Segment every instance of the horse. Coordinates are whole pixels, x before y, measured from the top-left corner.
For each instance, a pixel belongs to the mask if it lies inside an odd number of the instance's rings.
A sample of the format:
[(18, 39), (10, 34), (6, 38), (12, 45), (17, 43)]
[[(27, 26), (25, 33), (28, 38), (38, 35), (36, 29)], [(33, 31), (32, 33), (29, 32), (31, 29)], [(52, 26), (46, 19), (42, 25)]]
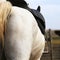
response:
[(29, 7), (27, 2), (24, 0), (6, 0), (11, 2), (13, 6), (16, 6), (26, 9), (31, 12), (37, 22), (40, 29), (43, 34), (45, 35), (45, 31), (46, 25), (45, 27), (46, 23), (45, 25), (45, 19), (41, 12), (41, 9), (39, 5), (37, 8), (38, 9), (33, 9)]
[(1, 28), (0, 32), (1, 30), (0, 36), (2, 44), (2, 46), (4, 49), (5, 54), (6, 58), (6, 60), (40, 60), (42, 55), (44, 51), (45, 44), (45, 40), (44, 36), (40, 30), (36, 21), (33, 15), (32, 14), (32, 13), (25, 9), (20, 7), (15, 6), (11, 6), (13, 5), (9, 2), (5, 0), (0, 0), (0, 10), (1, 8), (0, 13), (0, 30)]

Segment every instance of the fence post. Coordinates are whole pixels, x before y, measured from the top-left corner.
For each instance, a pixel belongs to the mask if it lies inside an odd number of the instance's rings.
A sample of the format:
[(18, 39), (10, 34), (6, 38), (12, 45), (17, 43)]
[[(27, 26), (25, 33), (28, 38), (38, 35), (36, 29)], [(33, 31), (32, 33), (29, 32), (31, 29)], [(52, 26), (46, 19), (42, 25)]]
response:
[(49, 35), (50, 47), (50, 52), (51, 60), (52, 60), (52, 38), (51, 33), (51, 29), (49, 29)]

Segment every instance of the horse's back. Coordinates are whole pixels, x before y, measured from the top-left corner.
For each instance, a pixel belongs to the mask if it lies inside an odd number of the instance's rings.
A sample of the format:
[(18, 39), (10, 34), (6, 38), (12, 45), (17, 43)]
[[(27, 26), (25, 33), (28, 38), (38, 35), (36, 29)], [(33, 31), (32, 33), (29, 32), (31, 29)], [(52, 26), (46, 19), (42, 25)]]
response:
[[(31, 54), (32, 54), (31, 59), (32, 60), (34, 59), (32, 58), (38, 59), (44, 48), (44, 37), (40, 30), (36, 21), (32, 14), (27, 10), (22, 8), (16, 7), (12, 7), (12, 11), (11, 15), (8, 19), (6, 29), (7, 27), (5, 35), (5, 53), (7, 57), (7, 60), (21, 60), (19, 59), (24, 60), (29, 60)], [(38, 54), (37, 58), (36, 55), (36, 54)]]
[[(28, 11), (24, 9), (16, 7), (12, 7), (12, 13), (10, 17), (8, 19), (6, 29), (7, 27), (5, 35), (5, 53), (7, 57), (7, 60), (21, 60), (19, 59), (24, 60), (28, 60), (30, 56), (32, 44), (33, 38), (33, 27), (34, 29), (33, 25), (35, 20), (32, 14)], [(20, 57), (20, 55), (21, 55), (21, 56)]]
[[(12, 30), (15, 30), (15, 29), (18, 30), (19, 29), (20, 32), (22, 28), (22, 32), (24, 30), (24, 28), (27, 29), (28, 31), (33, 28), (32, 27), (35, 19), (34, 18), (33, 15), (28, 11), (22, 8), (19, 8), (19, 7), (12, 7), (12, 13), (11, 16), (8, 18), (9, 19), (7, 24), (7, 30), (8, 30), (8, 28), (10, 29), (11, 28)], [(9, 26), (9, 27), (8, 27)]]

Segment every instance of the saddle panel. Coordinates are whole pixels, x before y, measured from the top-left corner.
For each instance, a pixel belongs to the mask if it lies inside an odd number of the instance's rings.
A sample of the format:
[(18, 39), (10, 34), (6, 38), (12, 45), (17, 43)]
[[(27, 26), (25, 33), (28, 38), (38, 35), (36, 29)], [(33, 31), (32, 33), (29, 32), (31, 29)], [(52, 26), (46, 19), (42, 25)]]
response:
[(38, 24), (39, 28), (40, 28), (42, 33), (45, 34), (45, 20), (43, 16), (39, 11), (32, 9), (28, 9), (33, 15), (35, 18)]

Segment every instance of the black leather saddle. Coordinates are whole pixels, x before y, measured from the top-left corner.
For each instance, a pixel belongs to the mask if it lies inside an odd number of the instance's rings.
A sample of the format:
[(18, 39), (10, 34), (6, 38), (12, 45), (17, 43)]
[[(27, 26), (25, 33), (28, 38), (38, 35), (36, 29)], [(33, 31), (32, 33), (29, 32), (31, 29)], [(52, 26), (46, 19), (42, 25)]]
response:
[(45, 20), (43, 16), (37, 8), (37, 10), (33, 9), (28, 9), (33, 15), (35, 18), (41, 31), (44, 35), (45, 33)]

